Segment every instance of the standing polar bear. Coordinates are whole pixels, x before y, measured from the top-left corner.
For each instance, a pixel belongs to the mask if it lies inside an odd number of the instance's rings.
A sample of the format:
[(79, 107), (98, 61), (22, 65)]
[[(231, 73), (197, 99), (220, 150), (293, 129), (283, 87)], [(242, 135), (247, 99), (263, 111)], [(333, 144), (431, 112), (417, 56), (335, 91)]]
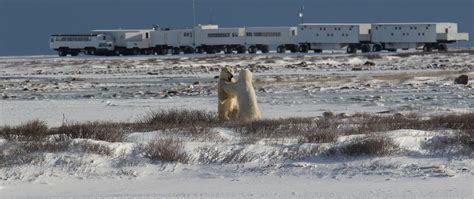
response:
[(223, 67), (221, 70), (219, 77), (218, 88), (218, 116), (220, 120), (225, 121), (233, 120), (237, 119), (239, 109), (237, 106), (237, 101), (236, 96), (224, 91), (223, 88), (224, 85), (229, 83), (233, 83), (233, 76), (234, 70), (230, 67)]
[(225, 92), (237, 97), (238, 107), (239, 105), (239, 111), (237, 119), (240, 121), (247, 122), (259, 120), (261, 119), (261, 114), (257, 104), (256, 94), (253, 86), (252, 79), (252, 73), (248, 69), (240, 70), (239, 76), (237, 82), (229, 82), (222, 85)]

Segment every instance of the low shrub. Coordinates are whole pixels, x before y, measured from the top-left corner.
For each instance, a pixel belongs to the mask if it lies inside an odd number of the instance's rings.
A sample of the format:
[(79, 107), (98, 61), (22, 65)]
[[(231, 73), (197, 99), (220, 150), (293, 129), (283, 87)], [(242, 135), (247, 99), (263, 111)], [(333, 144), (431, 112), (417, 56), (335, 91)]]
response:
[(127, 132), (122, 125), (117, 123), (103, 122), (87, 122), (85, 123), (72, 123), (64, 124), (56, 129), (55, 128), (55, 133), (65, 135), (69, 138), (73, 139), (76, 138), (89, 139), (105, 141), (110, 142), (120, 142), (124, 141)]
[(335, 155), (340, 154), (346, 156), (385, 156), (390, 155), (395, 152), (398, 147), (393, 141), (392, 139), (379, 136), (375, 136), (373, 137), (367, 137), (355, 139), (343, 145), (335, 146), (327, 151), (326, 155)]
[(135, 126), (144, 130), (159, 130), (175, 128), (179, 130), (186, 130), (194, 134), (198, 134), (207, 132), (210, 128), (215, 127), (221, 124), (220, 120), (218, 118), (216, 113), (203, 111), (199, 110), (175, 109), (165, 110), (150, 113), (141, 119)]
[(107, 156), (111, 156), (112, 154), (112, 150), (108, 147), (98, 143), (86, 142), (81, 142), (73, 145), (73, 146), (78, 148), (78, 152), (85, 153), (93, 153), (95, 154)]
[(190, 160), (190, 156), (184, 151), (184, 145), (182, 141), (175, 139), (169, 138), (167, 139), (158, 139), (148, 142), (144, 149), (144, 157), (154, 160), (169, 162), (175, 162), (186, 163)]
[(33, 141), (44, 140), (50, 133), (48, 128), (45, 122), (44, 121), (34, 120), (35, 121), (30, 121), (20, 125), (13, 127), (7, 126), (0, 128), (0, 136), (8, 140), (29, 141)]

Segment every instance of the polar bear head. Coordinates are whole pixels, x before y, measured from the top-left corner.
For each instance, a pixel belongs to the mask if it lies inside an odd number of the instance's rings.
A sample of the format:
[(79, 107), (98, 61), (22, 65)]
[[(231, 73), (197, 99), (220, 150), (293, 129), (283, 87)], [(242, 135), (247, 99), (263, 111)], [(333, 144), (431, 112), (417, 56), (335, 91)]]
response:
[(234, 69), (232, 67), (226, 66), (227, 67), (223, 67), (221, 70), (219, 78), (222, 80), (230, 82), (231, 81), (233, 77)]

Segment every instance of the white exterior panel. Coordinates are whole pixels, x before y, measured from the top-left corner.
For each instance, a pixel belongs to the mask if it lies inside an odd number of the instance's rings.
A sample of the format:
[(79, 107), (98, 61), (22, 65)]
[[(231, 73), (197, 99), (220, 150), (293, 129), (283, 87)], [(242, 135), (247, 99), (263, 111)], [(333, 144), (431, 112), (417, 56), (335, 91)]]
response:
[(297, 27), (249, 27), (245, 28), (246, 36), (246, 45), (254, 45), (258, 44), (265, 45), (271, 45), (292, 44), (296, 44)]
[(206, 26), (199, 26), (195, 27), (196, 46), (205, 45), (245, 45), (245, 28), (220, 28), (216, 25), (208, 25)]
[(369, 35), (371, 24), (298, 24), (298, 32), (297, 41), (300, 43), (325, 44), (356, 44), (362, 41), (370, 41), (370, 35)]
[(458, 33), (458, 27), (456, 23), (380, 23), (376, 24), (373, 24), (372, 33), (372, 41), (378, 43), (425, 43), (448, 42), (452, 42), (464, 39), (468, 39), (462, 34)]

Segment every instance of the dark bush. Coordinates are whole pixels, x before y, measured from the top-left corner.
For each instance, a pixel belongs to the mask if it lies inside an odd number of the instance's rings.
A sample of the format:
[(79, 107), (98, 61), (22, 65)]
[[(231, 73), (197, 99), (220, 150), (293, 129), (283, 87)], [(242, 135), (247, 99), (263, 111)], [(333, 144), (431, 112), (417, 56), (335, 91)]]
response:
[(321, 130), (316, 130), (312, 132), (304, 134), (302, 138), (301, 138), (299, 142), (302, 143), (328, 143), (335, 142), (340, 135), (337, 131), (336, 129), (332, 130), (327, 130), (323, 129)]
[(98, 143), (86, 142), (81, 142), (73, 145), (73, 146), (78, 147), (78, 152), (89, 153), (93, 153), (95, 154), (108, 156), (112, 155), (112, 150), (108, 147)]
[(0, 136), (8, 140), (29, 141), (37, 141), (44, 140), (50, 133), (48, 128), (45, 122), (44, 121), (34, 120), (18, 126), (13, 127), (7, 126), (0, 128)]
[(186, 163), (191, 159), (188, 155), (184, 150), (184, 145), (182, 141), (174, 139), (168, 138), (170, 139), (159, 139), (150, 141), (145, 147), (144, 152), (144, 156), (152, 160), (156, 160), (168, 162), (175, 162)]
[(197, 110), (188, 110), (184, 109), (180, 110), (176, 109), (169, 110), (164, 110), (156, 112), (152, 112), (139, 121), (137, 125), (146, 130), (160, 130), (164, 129), (177, 128), (181, 130), (190, 130), (193, 132), (197, 131), (198, 133), (204, 131), (208, 130), (210, 128), (217, 126), (221, 124), (216, 113)]
[(110, 142), (123, 142), (126, 136), (126, 131), (122, 125), (117, 123), (101, 122), (87, 122), (85, 123), (71, 123), (65, 124), (61, 126), (55, 130), (57, 134), (61, 134), (65, 135), (69, 138), (77, 138), (98, 140)]
[(379, 136), (371, 137), (360, 138), (350, 141), (350, 142), (340, 146), (335, 146), (327, 151), (327, 155), (333, 155), (340, 154), (346, 156), (386, 156), (391, 154), (397, 150), (398, 146), (390, 138), (386, 138)]

